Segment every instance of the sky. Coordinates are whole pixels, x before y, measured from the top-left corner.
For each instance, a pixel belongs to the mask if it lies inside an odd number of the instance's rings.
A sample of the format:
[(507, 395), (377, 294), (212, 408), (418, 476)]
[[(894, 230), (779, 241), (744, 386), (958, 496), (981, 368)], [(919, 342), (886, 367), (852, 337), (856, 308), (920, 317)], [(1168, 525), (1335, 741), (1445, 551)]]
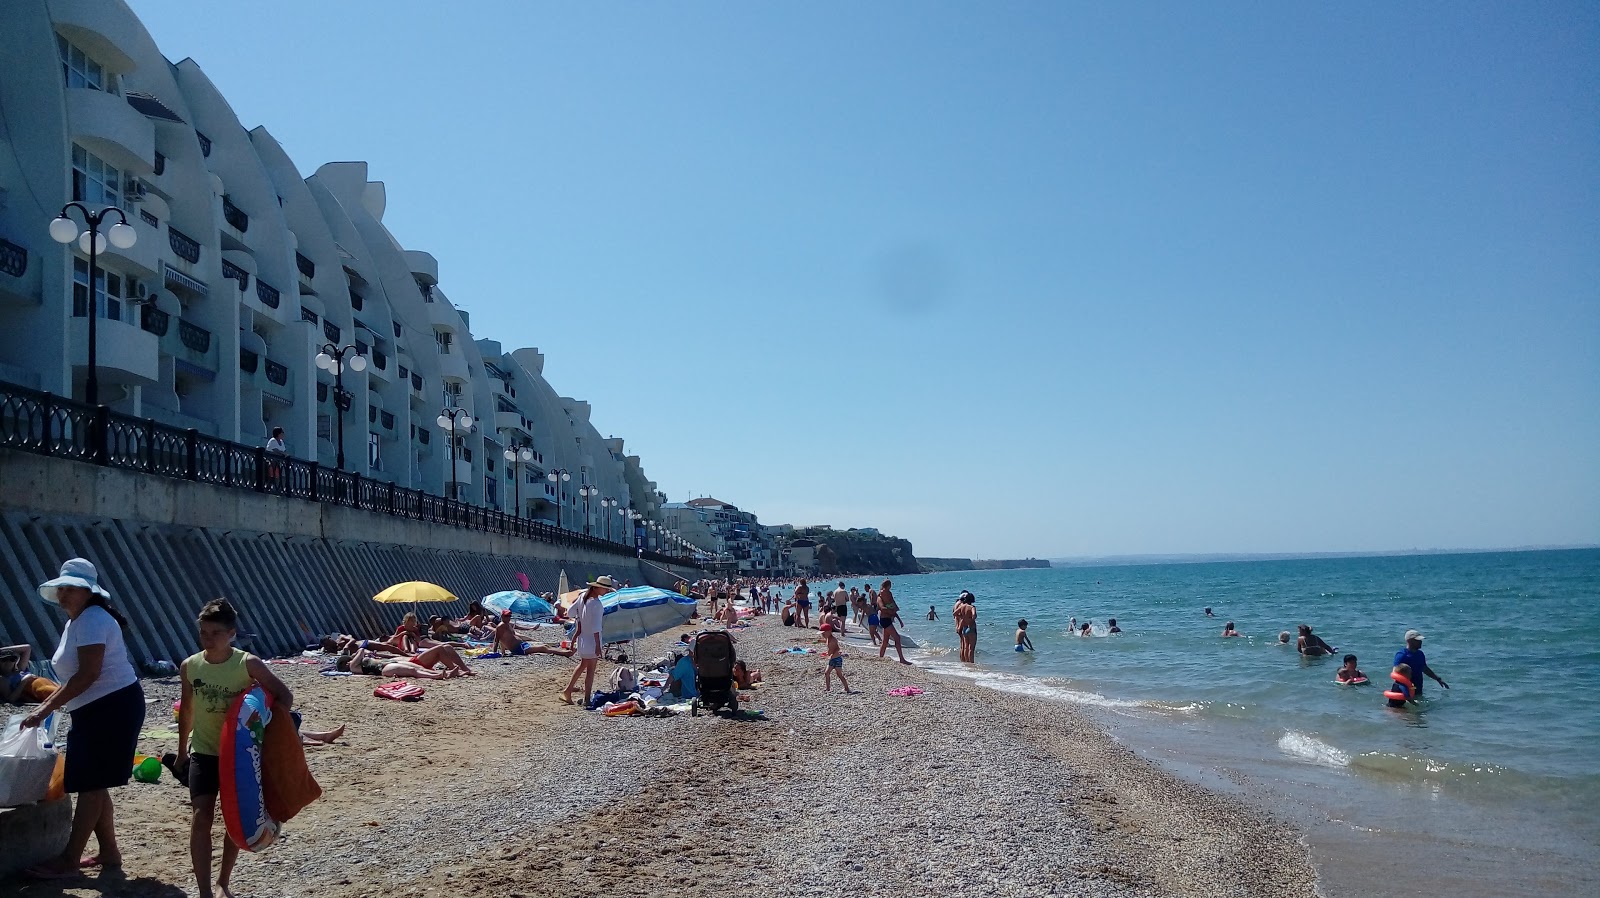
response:
[(326, 161), (364, 160), (389, 189), (385, 222), (404, 246), (434, 253), (449, 297), (470, 313), (476, 335), (545, 351), (546, 375), (560, 393), (591, 401), (598, 430), (622, 437), (673, 501), (710, 494), (778, 523), (870, 526), (912, 540), (918, 555), (984, 557), (1475, 548), (1600, 543), (1600, 5), (1588, 2), (1387, 4), (878, 2), (600, 4), (129, 0), (165, 55), (198, 61), (247, 127), (265, 125), (307, 175)]

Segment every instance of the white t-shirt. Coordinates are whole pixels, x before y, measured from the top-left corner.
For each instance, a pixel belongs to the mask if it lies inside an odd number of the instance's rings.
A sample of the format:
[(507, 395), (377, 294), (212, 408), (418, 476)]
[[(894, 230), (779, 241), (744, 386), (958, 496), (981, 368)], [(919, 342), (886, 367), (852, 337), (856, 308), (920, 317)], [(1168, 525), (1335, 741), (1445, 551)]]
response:
[(265, 448), (268, 453), (282, 454), (287, 454), (286, 446), (283, 440), (275, 437), (268, 439)]
[(74, 620), (68, 620), (52, 662), (63, 684), (77, 673), (79, 664), (78, 649), (84, 646), (105, 645), (105, 652), (100, 676), (85, 691), (62, 706), (62, 710), (72, 711), (137, 682), (137, 675), (129, 659), (121, 628), (108, 612), (101, 607), (90, 605)]
[(603, 633), (603, 622), (604, 606), (600, 597), (591, 597), (580, 600), (571, 611), (578, 622), (577, 633), (574, 646), (580, 658), (591, 658), (598, 657), (595, 645), (594, 637)]

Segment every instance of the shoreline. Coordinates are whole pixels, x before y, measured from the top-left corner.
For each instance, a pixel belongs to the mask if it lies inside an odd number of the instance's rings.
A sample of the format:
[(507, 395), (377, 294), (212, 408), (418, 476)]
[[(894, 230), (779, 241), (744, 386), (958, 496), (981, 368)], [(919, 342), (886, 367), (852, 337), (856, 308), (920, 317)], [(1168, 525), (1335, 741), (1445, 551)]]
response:
[[(847, 648), (846, 673), (858, 695), (823, 694), (820, 655), (772, 655), (773, 650), (816, 640), (768, 615), (737, 634), (739, 654), (767, 676), (747, 705), (768, 711), (768, 721), (733, 721), (714, 717), (610, 718), (560, 705), (555, 696), (572, 663), (550, 656), (478, 662), (479, 677), (428, 683), (425, 701), (403, 705), (371, 697), (377, 678), (324, 678), (313, 665), (277, 665), (311, 727), (348, 724), (346, 741), (307, 753), (325, 795), (286, 827), (280, 843), (259, 856), (244, 855), (234, 875), (235, 894), (260, 896), (489, 895), (861, 895), (1306, 896), (1318, 894), (1313, 868), (1298, 831), (1235, 798), (1188, 783), (1120, 743), (1084, 713), (1044, 699), (1002, 693)], [(166, 778), (156, 785), (133, 784), (115, 793), (128, 878), (117, 894), (170, 898), (174, 884), (189, 894), (186, 792)], [(147, 681), (151, 712), (145, 731), (160, 736), (174, 681)], [(59, 895), (63, 883), (0, 885), (0, 895)], [(638, 657), (662, 655), (675, 632), (638, 643)], [(918, 685), (926, 694), (902, 699), (885, 694), (896, 685)], [(145, 738), (140, 751), (172, 750), (158, 738)]]

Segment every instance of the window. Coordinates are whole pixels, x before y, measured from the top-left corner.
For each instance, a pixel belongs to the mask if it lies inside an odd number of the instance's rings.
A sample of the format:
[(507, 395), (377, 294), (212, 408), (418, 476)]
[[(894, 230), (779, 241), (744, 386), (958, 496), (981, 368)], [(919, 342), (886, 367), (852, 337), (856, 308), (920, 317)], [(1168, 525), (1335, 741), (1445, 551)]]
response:
[(484, 487), (485, 503), (492, 506), (498, 505), (498, 485), (495, 479), (489, 475), (484, 478)]
[(438, 350), (440, 354), (450, 354), (452, 351), (453, 335), (450, 331), (436, 331), (436, 339), (438, 346)]
[(87, 88), (115, 93), (112, 76), (98, 63), (91, 58), (81, 49), (74, 45), (61, 35), (57, 35), (57, 41), (62, 63), (65, 83), (68, 88)]
[[(121, 303), (124, 289), (132, 290), (132, 282), (125, 283), (120, 275), (97, 267), (95, 287), (95, 306), (97, 317), (121, 321)], [(87, 317), (89, 294), (88, 261), (84, 259), (74, 257), (73, 294), (73, 317)]]
[(72, 153), (73, 200), (92, 205), (121, 206), (121, 173), (119, 169), (105, 162), (78, 145), (74, 143)]
[(326, 414), (318, 414), (317, 433), (319, 439), (331, 441), (333, 439), (332, 434), (332, 420), (330, 415)]
[(382, 471), (380, 443), (379, 435), (375, 432), (369, 432), (369, 469), (376, 471)]

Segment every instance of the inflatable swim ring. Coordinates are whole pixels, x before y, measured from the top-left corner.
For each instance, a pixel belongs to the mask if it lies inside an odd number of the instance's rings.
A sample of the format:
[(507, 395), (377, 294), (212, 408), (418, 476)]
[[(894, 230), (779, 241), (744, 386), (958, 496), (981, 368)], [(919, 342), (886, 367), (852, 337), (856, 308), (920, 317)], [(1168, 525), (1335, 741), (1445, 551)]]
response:
[(1367, 678), (1363, 676), (1345, 680), (1336, 679), (1334, 682), (1339, 685), (1364, 685), (1369, 682)]
[(272, 844), (281, 827), (268, 813), (262, 786), (261, 754), (267, 723), (271, 720), (270, 700), (258, 685), (239, 695), (232, 704), (223, 722), (220, 760), (220, 803), (228, 837), (239, 847), (252, 852), (263, 850)]
[(1411, 680), (1397, 672), (1391, 672), (1390, 676), (1397, 686), (1383, 692), (1385, 697), (1393, 700), (1406, 701), (1412, 700), (1414, 693), (1414, 686)]

